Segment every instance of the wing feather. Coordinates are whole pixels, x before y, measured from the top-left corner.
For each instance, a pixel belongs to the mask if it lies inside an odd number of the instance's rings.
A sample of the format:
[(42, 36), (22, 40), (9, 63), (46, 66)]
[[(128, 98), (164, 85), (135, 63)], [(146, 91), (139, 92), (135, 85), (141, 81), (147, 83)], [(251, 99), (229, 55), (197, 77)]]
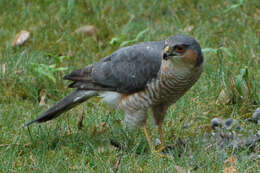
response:
[(71, 80), (74, 82), (69, 86), (81, 89), (92, 90), (96, 88), (96, 90), (117, 91), (123, 93), (132, 93), (144, 89), (149, 81), (157, 77), (161, 64), (161, 52), (164, 46), (164, 41), (159, 41), (157, 42), (150, 42), (142, 43), (127, 47), (122, 48), (116, 51), (112, 54), (102, 59), (98, 62), (83, 69), (75, 71), (68, 75), (63, 78)]

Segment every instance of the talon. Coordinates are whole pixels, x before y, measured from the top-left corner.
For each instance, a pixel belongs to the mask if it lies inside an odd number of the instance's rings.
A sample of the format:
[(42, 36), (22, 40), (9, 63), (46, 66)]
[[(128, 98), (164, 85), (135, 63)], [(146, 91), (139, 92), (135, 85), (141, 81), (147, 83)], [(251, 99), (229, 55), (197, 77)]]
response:
[(159, 146), (157, 150), (157, 151), (162, 152), (168, 147), (164, 146)]
[(153, 152), (151, 152), (157, 156), (164, 158), (166, 158), (168, 157), (164, 154), (160, 152), (162, 151), (158, 150), (153, 150)]
[(159, 145), (154, 148), (152, 144), (152, 141), (145, 126), (142, 127), (142, 128), (146, 137), (146, 139), (149, 145), (151, 151), (154, 155), (164, 158), (168, 157), (165, 154), (161, 153), (166, 147), (165, 148), (164, 143), (162, 139), (163, 139), (162, 136), (161, 128), (159, 128), (160, 136), (162, 142), (163, 143)]

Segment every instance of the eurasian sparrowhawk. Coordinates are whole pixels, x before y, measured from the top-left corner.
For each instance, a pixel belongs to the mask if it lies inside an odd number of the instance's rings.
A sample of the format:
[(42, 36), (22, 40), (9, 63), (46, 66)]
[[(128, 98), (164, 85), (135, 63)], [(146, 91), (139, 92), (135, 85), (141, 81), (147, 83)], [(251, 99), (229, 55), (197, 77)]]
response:
[(168, 38), (167, 40), (141, 43), (126, 47), (121, 48), (110, 55), (91, 65), (81, 70), (74, 71), (70, 74), (65, 76), (64, 79), (72, 81), (69, 88), (76, 88), (76, 90), (45, 112), (38, 118), (26, 124), (28, 126), (35, 122), (45, 122), (59, 116), (64, 112), (85, 101), (94, 96), (102, 96), (104, 101), (117, 108), (122, 109), (125, 113), (125, 124), (132, 127), (142, 127), (146, 136), (149, 145), (152, 151), (154, 151), (150, 137), (145, 126), (147, 115), (147, 109), (151, 108), (155, 122), (159, 130), (161, 142), (163, 143), (163, 138), (161, 126), (169, 106), (174, 103), (190, 89), (199, 78), (202, 72), (203, 64), (203, 57), (199, 43), (194, 39), (185, 35), (176, 35)]

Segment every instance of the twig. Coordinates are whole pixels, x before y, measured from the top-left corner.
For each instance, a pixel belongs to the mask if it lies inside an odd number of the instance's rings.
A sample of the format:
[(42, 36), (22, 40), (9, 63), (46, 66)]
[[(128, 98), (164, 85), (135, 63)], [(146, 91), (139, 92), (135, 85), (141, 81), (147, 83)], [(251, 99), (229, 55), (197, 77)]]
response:
[(9, 145), (11, 144), (0, 144), (0, 147), (4, 147)]
[(121, 156), (120, 153), (117, 157), (117, 160), (115, 166), (114, 173), (116, 173), (118, 170), (119, 165), (120, 165)]
[(218, 144), (218, 141), (214, 143), (207, 146), (204, 150), (207, 150), (214, 146)]

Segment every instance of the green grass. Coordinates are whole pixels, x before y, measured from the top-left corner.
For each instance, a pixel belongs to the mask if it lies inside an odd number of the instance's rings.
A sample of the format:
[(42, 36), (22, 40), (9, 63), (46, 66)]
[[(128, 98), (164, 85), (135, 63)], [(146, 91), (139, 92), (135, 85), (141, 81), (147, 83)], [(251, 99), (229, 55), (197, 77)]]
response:
[[(203, 144), (203, 134), (207, 132), (207, 127), (213, 117), (230, 118), (236, 118), (249, 135), (259, 130), (259, 126), (244, 120), (260, 105), (260, 41), (260, 4), (257, 0), (231, 1), (217, 1), (199, 0), (187, 1), (175, 0), (159, 1), (122, 0), (115, 1), (96, 0), (80, 1), (73, 0), (55, 1), (51, 0), (41, 1), (28, 1), (24, 0), (16, 1), (0, 0), (0, 154), (0, 172), (113, 172), (118, 154), (122, 154), (118, 172), (176, 172), (175, 165), (197, 172), (222, 172), (225, 160), (233, 155), (236, 159), (235, 166), (238, 172), (256, 172), (260, 170), (259, 161), (250, 158), (251, 154), (260, 152), (259, 142), (253, 150), (248, 148), (233, 150), (229, 148), (210, 148), (206, 150)], [(134, 131), (127, 130), (122, 123), (123, 113), (112, 109), (95, 98), (69, 112), (57, 119), (47, 123), (30, 127), (30, 132), (25, 128), (21, 128), (23, 124), (35, 118), (41, 113), (71, 91), (65, 87), (69, 83), (62, 80), (63, 75), (97, 61), (118, 49), (124, 41), (135, 40), (128, 45), (141, 41), (161, 40), (176, 34), (189, 34), (198, 40), (204, 50), (205, 63), (203, 75), (196, 85), (180, 100), (169, 110), (164, 124), (165, 138), (167, 144), (176, 144), (174, 150), (170, 152), (167, 159), (158, 158), (151, 154), (144, 136), (140, 130)], [(57, 68), (66, 67), (69, 69), (49, 74), (55, 81), (36, 71), (32, 64), (43, 64), (48, 67), (54, 63)], [(11, 43), (16, 34), (22, 30), (28, 30), (31, 34), (30, 40), (20, 47), (12, 47)], [(72, 34), (75, 30), (84, 25), (94, 25), (98, 31), (97, 36), (90, 37), (79, 34)], [(222, 89), (229, 90), (233, 93), (232, 103), (216, 105), (216, 101)], [(118, 151), (110, 145), (110, 139), (114, 139), (123, 145), (126, 151)], [(148, 124), (154, 140), (158, 135), (150, 117)], [(82, 130), (78, 130), (77, 125), (78, 117), (84, 113), (84, 122)], [(39, 107), (39, 101), (43, 92), (47, 93), (47, 100), (45, 105)], [(185, 141), (185, 145), (177, 145), (178, 138)], [(110, 44), (112, 39), (117, 40), (114, 44)], [(62, 56), (66, 57), (61, 61), (57, 60)], [(242, 69), (248, 70), (248, 73), (243, 73)], [(190, 128), (184, 128), (188, 123)]]

